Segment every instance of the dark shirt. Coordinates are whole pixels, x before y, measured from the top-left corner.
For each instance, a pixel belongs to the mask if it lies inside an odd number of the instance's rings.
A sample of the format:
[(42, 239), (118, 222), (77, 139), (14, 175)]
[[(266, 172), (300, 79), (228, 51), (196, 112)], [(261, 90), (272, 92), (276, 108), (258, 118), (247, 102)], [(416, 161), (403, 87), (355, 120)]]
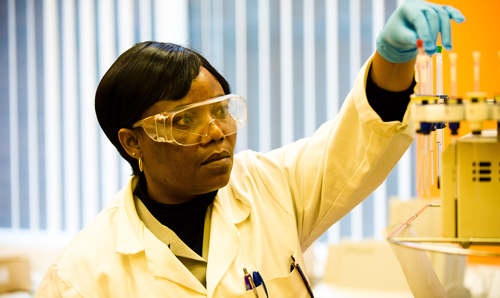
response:
[(366, 93), (368, 101), (373, 110), (379, 115), (384, 122), (395, 121), (402, 121), (404, 115), (410, 101), (410, 95), (414, 93), (414, 88), (416, 83), (413, 79), (412, 85), (406, 90), (399, 92), (392, 92), (381, 88), (376, 85), (371, 78), (371, 69), (370, 67), (368, 78), (366, 84)]

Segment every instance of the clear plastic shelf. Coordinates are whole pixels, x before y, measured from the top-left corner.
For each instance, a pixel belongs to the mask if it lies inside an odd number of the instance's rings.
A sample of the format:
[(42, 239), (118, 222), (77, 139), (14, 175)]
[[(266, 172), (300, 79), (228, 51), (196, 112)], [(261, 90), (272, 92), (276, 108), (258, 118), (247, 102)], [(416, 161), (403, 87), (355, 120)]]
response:
[[(472, 249), (468, 248), (472, 245), (490, 246), (500, 246), (500, 238), (478, 238), (474, 237), (468, 238), (455, 238), (433, 237), (404, 237), (398, 236), (403, 229), (407, 228), (429, 208), (439, 208), (442, 204), (427, 204), (405, 222), (399, 227), (387, 236), (387, 240), (391, 243), (415, 249), (451, 254), (470, 256), (491, 257), (500, 257), (500, 253)], [(457, 244), (461, 247), (446, 245), (448, 244)]]

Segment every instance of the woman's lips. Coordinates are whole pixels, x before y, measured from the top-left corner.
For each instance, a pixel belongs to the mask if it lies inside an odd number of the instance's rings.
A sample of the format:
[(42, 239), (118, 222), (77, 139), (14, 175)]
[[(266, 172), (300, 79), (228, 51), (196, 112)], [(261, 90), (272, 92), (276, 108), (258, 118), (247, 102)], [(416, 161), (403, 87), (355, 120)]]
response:
[(201, 163), (204, 165), (213, 163), (217, 162), (226, 163), (230, 156), (229, 152), (223, 151), (224, 152), (216, 153), (215, 153), (211, 155)]

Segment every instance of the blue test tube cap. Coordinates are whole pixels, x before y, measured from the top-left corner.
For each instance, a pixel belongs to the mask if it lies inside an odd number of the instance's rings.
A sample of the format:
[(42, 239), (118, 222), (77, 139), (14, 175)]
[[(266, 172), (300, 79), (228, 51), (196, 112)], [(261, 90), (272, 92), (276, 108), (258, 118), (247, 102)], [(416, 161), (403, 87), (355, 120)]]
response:
[(458, 130), (460, 126), (460, 123), (458, 122), (450, 122), (449, 125), (450, 131), (451, 129), (451, 134), (454, 135), (458, 135)]
[(442, 129), (446, 128), (446, 123), (444, 122), (439, 122), (437, 123), (436, 124), (436, 129)]
[(420, 125), (420, 132), (425, 135), (428, 135), (432, 131), (434, 126), (433, 123), (427, 122), (421, 122)]

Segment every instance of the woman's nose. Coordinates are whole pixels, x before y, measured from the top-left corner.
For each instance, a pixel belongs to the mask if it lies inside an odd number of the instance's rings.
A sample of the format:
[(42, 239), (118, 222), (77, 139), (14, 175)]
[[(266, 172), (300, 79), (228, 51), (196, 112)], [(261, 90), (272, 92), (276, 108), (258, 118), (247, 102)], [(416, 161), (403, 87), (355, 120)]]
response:
[(223, 132), (222, 131), (221, 125), (219, 121), (215, 119), (213, 119), (209, 122), (207, 132), (202, 136), (201, 145), (206, 145), (212, 141), (217, 141), (224, 138), (225, 137)]

